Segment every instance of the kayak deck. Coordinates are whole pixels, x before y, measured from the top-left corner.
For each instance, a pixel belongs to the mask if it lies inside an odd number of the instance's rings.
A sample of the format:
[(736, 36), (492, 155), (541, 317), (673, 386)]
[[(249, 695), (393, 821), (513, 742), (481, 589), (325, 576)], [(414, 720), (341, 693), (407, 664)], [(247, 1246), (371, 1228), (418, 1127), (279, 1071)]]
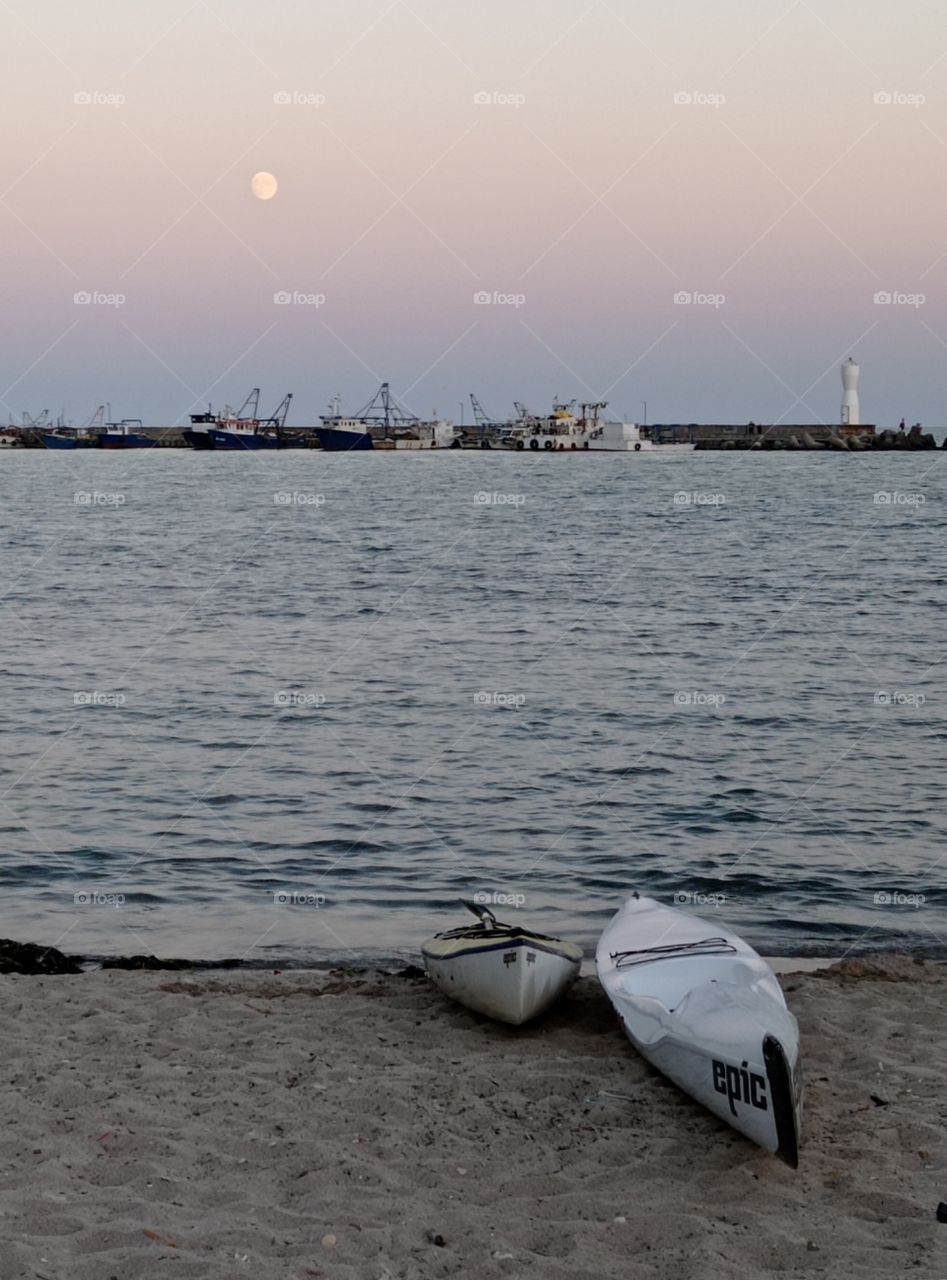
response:
[(710, 1111), (756, 1143), (797, 1167), (802, 1099), (798, 1027), (770, 966), (742, 939), (730, 931), (647, 898), (630, 898), (602, 933), (596, 956), (599, 979), (633, 1045), (649, 1062)]

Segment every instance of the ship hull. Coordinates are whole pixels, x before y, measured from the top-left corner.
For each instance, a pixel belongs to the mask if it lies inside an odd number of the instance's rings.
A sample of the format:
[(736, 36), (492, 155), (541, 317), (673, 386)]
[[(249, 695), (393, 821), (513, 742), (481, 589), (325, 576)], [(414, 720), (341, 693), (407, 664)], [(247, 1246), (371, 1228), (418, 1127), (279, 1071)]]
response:
[(653, 453), (667, 456), (694, 451), (694, 444), (657, 444), (649, 438), (641, 436), (633, 426), (615, 423), (589, 432), (576, 432), (561, 435), (544, 433), (528, 437), (518, 436), (506, 442), (506, 448), (535, 453), (585, 452), (640, 453)]
[(369, 432), (361, 432), (336, 428), (316, 427), (315, 431), (323, 450), (344, 452), (370, 450), (374, 448), (374, 442)]
[(257, 451), (278, 449), (284, 446), (278, 437), (254, 433), (238, 433), (216, 428), (212, 428), (206, 433), (212, 442), (208, 445), (196, 446), (225, 451)]
[(188, 428), (183, 431), (183, 438), (186, 444), (194, 449), (206, 451), (213, 450), (215, 446), (208, 430), (201, 431)]
[(134, 434), (122, 434), (105, 432), (100, 434), (97, 439), (98, 448), (107, 449), (137, 449), (157, 447), (158, 442), (152, 438)]

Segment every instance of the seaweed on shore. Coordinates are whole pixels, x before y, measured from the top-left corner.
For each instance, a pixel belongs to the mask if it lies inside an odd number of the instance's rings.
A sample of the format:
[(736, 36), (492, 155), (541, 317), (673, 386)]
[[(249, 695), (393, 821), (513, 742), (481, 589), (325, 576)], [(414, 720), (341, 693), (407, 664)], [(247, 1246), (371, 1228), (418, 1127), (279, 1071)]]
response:
[(173, 970), (240, 968), (240, 960), (230, 959), (215, 961), (197, 961), (182, 959), (162, 959), (153, 955), (135, 955), (131, 956), (106, 957), (102, 959), (100, 967), (104, 969), (137, 970)]
[(38, 975), (70, 975), (79, 974), (83, 971), (77, 961), (53, 947), (46, 947), (30, 943), (22, 943), (7, 939), (0, 939), (0, 973), (5, 974)]

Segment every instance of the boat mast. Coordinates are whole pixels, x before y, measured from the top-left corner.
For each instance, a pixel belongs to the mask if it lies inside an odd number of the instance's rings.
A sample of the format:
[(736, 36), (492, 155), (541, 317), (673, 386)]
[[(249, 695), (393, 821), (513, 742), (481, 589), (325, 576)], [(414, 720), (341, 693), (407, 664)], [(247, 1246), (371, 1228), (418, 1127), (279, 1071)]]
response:
[(363, 423), (374, 423), (382, 426), (386, 437), (393, 426), (418, 423), (419, 419), (414, 415), (407, 413), (391, 395), (389, 383), (384, 381), (369, 402), (353, 419)]
[[(244, 403), (236, 412), (234, 416), (238, 419), (243, 419), (245, 418), (256, 421), (258, 417), (259, 408), (260, 388), (257, 387), (252, 389)], [(249, 409), (249, 413), (245, 411)]]
[(268, 426), (272, 425), (279, 436), (285, 425), (289, 410), (290, 405), (293, 398), (293, 393), (287, 393), (283, 399), (274, 411), (268, 418), (262, 419), (260, 425)]

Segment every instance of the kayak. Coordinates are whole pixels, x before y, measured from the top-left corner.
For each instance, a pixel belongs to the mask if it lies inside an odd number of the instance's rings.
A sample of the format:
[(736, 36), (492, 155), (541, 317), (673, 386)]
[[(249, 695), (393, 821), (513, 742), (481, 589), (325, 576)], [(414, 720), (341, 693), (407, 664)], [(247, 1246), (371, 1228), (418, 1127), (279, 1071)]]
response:
[(603, 932), (595, 955), (599, 979), (633, 1045), (648, 1061), (704, 1107), (763, 1148), (797, 1168), (802, 1106), (799, 1030), (772, 969), (744, 940), (725, 928), (636, 894), (621, 908)]
[(464, 905), (480, 918), (478, 923), (441, 933), (425, 942), (421, 950), (424, 966), (436, 986), (445, 994), (478, 1013), (517, 1026), (546, 1011), (578, 977), (582, 958), (582, 949), (568, 942), (497, 921), (490, 910), (464, 901)]

